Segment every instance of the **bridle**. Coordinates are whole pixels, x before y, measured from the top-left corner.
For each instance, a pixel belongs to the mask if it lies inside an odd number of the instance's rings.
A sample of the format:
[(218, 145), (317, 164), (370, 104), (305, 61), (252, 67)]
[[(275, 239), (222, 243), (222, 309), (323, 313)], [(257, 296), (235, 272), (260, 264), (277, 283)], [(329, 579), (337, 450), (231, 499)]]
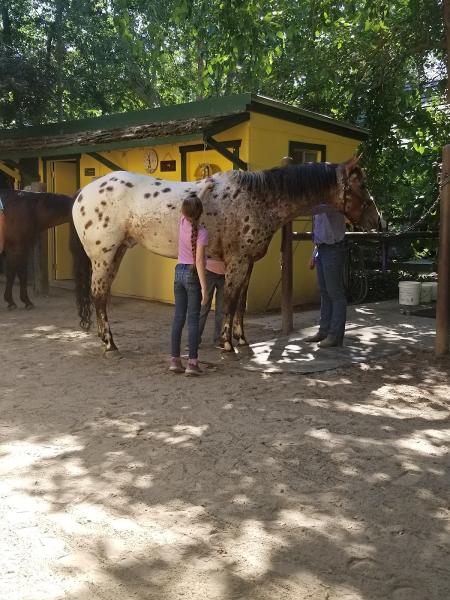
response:
[[(347, 207), (348, 203), (351, 199), (350, 189), (351, 190), (349, 181), (351, 173), (346, 176), (342, 170), (337, 170), (337, 181), (339, 189), (339, 200), (341, 204), (340, 210), (351, 222), (352, 220), (347, 211)], [(362, 202), (362, 207), (361, 216), (365, 211), (370, 205), (371, 200), (366, 198)]]

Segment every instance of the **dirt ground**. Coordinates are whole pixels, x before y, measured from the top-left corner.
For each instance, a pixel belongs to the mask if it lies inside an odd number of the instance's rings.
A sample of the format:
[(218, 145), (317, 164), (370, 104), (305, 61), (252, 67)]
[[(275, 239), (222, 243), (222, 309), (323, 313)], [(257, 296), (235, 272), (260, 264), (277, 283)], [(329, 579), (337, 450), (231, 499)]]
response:
[[(50, 299), (38, 299), (35, 311), (0, 311), (1, 416), (0, 421), (0, 600), (386, 600), (447, 600), (450, 596), (450, 363), (424, 351), (310, 376), (245, 371), (235, 360), (219, 356), (201, 380), (167, 374), (166, 356), (172, 310), (166, 306), (138, 301), (113, 299), (111, 321), (122, 359), (103, 359), (95, 335), (79, 332), (71, 292), (54, 289)], [(249, 327), (250, 340), (264, 339), (261, 329)]]

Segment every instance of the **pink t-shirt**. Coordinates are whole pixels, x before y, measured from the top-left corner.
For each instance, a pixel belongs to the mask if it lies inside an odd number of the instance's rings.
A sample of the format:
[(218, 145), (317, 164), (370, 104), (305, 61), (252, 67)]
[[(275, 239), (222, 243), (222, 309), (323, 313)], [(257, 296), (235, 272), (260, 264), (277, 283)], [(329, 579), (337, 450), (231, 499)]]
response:
[(206, 262), (206, 269), (209, 271), (219, 275), (224, 275), (225, 273), (225, 265), (223, 261), (217, 260), (210, 258), (208, 258)]
[[(180, 222), (179, 231), (178, 254), (178, 263), (183, 264), (194, 264), (192, 249), (191, 238), (192, 229), (191, 224), (187, 218), (182, 217)], [(198, 230), (197, 245), (208, 246), (208, 233), (204, 226), (199, 226)]]

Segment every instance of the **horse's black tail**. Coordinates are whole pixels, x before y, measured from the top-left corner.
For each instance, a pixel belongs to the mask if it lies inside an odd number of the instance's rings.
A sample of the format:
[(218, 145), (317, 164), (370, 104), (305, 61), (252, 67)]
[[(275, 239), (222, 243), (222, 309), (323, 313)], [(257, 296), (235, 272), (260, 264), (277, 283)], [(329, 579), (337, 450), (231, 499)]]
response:
[(72, 220), (71, 222), (70, 243), (70, 247), (73, 259), (73, 267), (75, 282), (75, 287), (76, 301), (78, 312), (80, 319), (80, 326), (86, 330), (90, 329), (92, 322), (92, 298), (91, 289), (92, 267), (91, 261), (85, 251)]

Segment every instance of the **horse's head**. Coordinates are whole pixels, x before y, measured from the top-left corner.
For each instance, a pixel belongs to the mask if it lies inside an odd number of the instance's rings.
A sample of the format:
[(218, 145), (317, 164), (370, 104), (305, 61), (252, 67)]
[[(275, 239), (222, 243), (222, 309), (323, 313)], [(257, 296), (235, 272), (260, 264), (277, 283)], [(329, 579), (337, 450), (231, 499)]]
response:
[(365, 230), (377, 229), (379, 224), (380, 215), (375, 203), (366, 186), (366, 179), (363, 169), (358, 165), (359, 157), (354, 157), (347, 162), (339, 164), (337, 168), (338, 196), (338, 204), (337, 208), (353, 223)]

